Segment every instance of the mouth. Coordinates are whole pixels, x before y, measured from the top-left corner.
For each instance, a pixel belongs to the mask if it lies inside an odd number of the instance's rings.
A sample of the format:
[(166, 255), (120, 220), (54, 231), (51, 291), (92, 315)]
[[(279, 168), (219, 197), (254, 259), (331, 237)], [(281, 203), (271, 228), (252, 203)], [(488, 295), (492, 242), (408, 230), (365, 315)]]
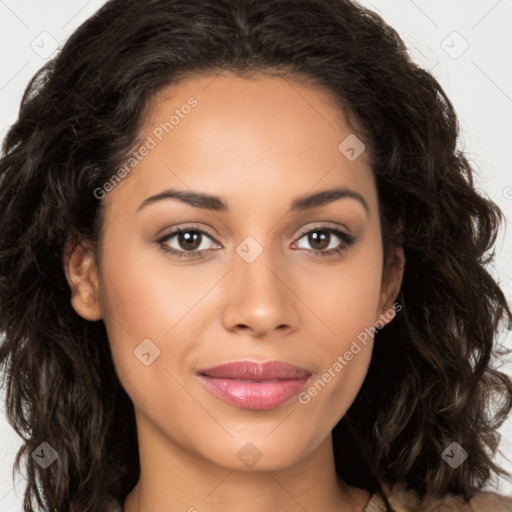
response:
[(301, 390), (311, 375), (308, 370), (282, 361), (271, 361), (264, 363), (258, 363), (250, 361), (236, 361), (201, 370), (198, 374), (202, 381), (211, 392), (224, 401), (240, 408), (261, 410), (275, 408), (287, 402)]

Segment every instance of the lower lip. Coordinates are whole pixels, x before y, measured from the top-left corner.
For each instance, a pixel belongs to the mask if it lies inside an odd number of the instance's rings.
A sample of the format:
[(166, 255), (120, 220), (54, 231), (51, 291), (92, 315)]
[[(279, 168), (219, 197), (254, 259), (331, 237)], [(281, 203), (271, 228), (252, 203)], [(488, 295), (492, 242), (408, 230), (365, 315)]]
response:
[(297, 379), (264, 381), (260, 382), (234, 379), (216, 378), (201, 375), (201, 378), (208, 388), (216, 395), (230, 404), (243, 408), (250, 409), (269, 409), (277, 407), (290, 399), (298, 393), (305, 385), (307, 378)]

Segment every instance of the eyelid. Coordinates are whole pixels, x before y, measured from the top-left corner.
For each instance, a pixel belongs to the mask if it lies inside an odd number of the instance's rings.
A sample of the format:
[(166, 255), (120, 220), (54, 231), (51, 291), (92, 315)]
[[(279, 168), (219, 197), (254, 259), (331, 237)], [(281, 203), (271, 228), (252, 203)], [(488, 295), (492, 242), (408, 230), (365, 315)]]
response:
[(328, 229), (339, 230), (340, 232), (342, 227), (347, 236), (353, 236), (348, 228), (344, 224), (340, 224), (329, 221), (317, 221), (311, 225), (304, 228), (299, 232), (298, 237), (299, 238), (313, 230), (318, 229), (318, 230), (323, 229), (327, 230)]

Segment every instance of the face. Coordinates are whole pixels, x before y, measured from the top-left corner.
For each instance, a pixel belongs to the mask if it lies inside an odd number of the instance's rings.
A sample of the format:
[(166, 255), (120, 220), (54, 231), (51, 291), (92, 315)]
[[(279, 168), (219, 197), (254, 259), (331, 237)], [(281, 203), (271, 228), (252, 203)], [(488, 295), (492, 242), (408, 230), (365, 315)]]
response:
[[(377, 192), (367, 153), (362, 147), (327, 93), (294, 80), (260, 75), (250, 79), (230, 75), (191, 77), (158, 93), (140, 138), (147, 150), (139, 149), (136, 163), (117, 185), (106, 184), (105, 215), (100, 252), (94, 258), (88, 247), (76, 249), (69, 261), (68, 278), (74, 290), (73, 304), (78, 313), (91, 320), (104, 319), (117, 374), (135, 406), (140, 442), (182, 451), (223, 467), (243, 469), (247, 454), (259, 457), (257, 469), (276, 469), (292, 465), (312, 453), (329, 438), (331, 430), (351, 405), (365, 378), (372, 351), (372, 326), (390, 321), (393, 301), (399, 288), (404, 253), (397, 251), (388, 268), (384, 269)], [(203, 376), (204, 370), (240, 360), (247, 362), (211, 371)], [(281, 362), (264, 368), (250, 363)]]

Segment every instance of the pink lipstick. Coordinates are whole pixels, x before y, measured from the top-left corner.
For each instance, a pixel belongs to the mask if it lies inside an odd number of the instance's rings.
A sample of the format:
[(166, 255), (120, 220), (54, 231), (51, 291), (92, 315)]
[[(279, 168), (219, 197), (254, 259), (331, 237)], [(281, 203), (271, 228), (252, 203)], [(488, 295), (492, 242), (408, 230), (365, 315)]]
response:
[(223, 400), (238, 407), (250, 409), (269, 409), (277, 407), (292, 398), (303, 388), (311, 373), (306, 369), (280, 361), (271, 361), (264, 363), (258, 363), (250, 361), (236, 361), (198, 371), (201, 379), (210, 391)]

